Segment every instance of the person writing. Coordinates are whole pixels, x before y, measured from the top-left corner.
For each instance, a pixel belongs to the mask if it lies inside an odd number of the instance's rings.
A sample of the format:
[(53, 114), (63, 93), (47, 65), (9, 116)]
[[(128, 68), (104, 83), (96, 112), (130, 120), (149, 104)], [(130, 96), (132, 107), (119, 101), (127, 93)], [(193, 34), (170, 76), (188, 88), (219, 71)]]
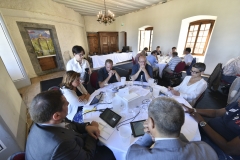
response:
[[(240, 116), (239, 118), (240, 112), (240, 100), (237, 101), (232, 103), (226, 107), (221, 109), (194, 109), (183, 106), (186, 108), (186, 112), (187, 112), (198, 122), (200, 126), (201, 140), (209, 144), (216, 152), (218, 156), (219, 160), (232, 160), (232, 159), (236, 160), (240, 159)], [(213, 118), (207, 122), (204, 120), (202, 116), (208, 117)]]
[(134, 80), (137, 81), (141, 81), (141, 76), (143, 82), (147, 82), (149, 78), (152, 78), (153, 76), (153, 70), (151, 66), (147, 64), (147, 61), (146, 56), (141, 55), (139, 58), (138, 64), (135, 64), (132, 68), (132, 72), (131, 77), (134, 82)]
[(111, 59), (107, 59), (105, 62), (105, 67), (102, 68), (98, 70), (98, 83), (100, 88), (104, 87), (105, 85), (105, 84), (117, 82), (121, 82), (119, 81), (121, 80), (119, 75), (115, 69), (113, 67), (113, 61)]
[(67, 118), (72, 121), (80, 123), (83, 123), (82, 112), (82, 107), (87, 103), (85, 102), (89, 100), (90, 95), (86, 90), (80, 81), (80, 73), (78, 73), (74, 71), (68, 71), (64, 74), (62, 82), (60, 85), (60, 88), (63, 94), (66, 98), (69, 103), (68, 108), (68, 113)]
[(187, 100), (192, 106), (194, 105), (198, 97), (205, 91), (207, 87), (207, 83), (201, 76), (205, 70), (206, 69), (206, 65), (203, 63), (195, 63), (192, 67), (191, 72), (191, 76), (186, 76), (180, 85), (172, 88), (173, 87), (168, 87), (172, 94), (176, 96), (180, 96)]

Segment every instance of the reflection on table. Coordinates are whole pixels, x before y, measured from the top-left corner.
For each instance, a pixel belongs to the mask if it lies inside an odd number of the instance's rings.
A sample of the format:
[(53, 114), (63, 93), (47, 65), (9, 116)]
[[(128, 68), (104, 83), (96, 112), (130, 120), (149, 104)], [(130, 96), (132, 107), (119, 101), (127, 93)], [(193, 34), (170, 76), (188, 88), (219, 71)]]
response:
[[(136, 99), (129, 103), (127, 108), (125, 103), (121, 103), (121, 108), (117, 113), (122, 116), (122, 118), (119, 123), (124, 121), (135, 116), (137, 117), (133, 121), (143, 120), (148, 118), (147, 109), (148, 106), (151, 101), (147, 101), (159, 96), (159, 91), (160, 91), (173, 98), (179, 102), (184, 104), (189, 107), (191, 106), (185, 99), (173, 95), (164, 87), (156, 85), (153, 88), (153, 92), (150, 92), (149, 87), (143, 88), (139, 82), (134, 82), (134, 86), (128, 80), (127, 85), (130, 94), (135, 91), (140, 96)], [(119, 160), (125, 159), (125, 156), (129, 146), (138, 139), (131, 136), (131, 143), (126, 146), (121, 141), (118, 131), (115, 127), (113, 132), (111, 136), (106, 140), (101, 137), (99, 138), (101, 142), (112, 150), (116, 158)], [(197, 141), (201, 140), (197, 122), (191, 117), (187, 114), (185, 114), (185, 122), (182, 127), (181, 131), (189, 141)], [(105, 123), (99, 118), (100, 112), (91, 112), (84, 115), (84, 121), (87, 122), (94, 120), (103, 123)], [(93, 97), (101, 92), (105, 92), (110, 89), (120, 86), (122, 82), (117, 82), (95, 91), (90, 97), (89, 102), (93, 99)], [(100, 105), (95, 105), (97, 109), (102, 109), (116, 107), (111, 104), (98, 104)], [(100, 103), (105, 103), (109, 102), (105, 93)], [(90, 106), (88, 105), (84, 107), (84, 110), (90, 110), (94, 108), (94, 105)], [(115, 96), (112, 100), (112, 102), (121, 99), (116, 93)], [(130, 126), (131, 120), (124, 122), (125, 126)], [(144, 81), (143, 85), (147, 86), (148, 84)]]
[(100, 56), (98, 55), (90, 56), (92, 59), (93, 64), (93, 68), (99, 68), (105, 66), (105, 62), (107, 59), (111, 59), (113, 61), (113, 65), (114, 64), (125, 61), (133, 59), (132, 58), (132, 53), (111, 53), (113, 54), (101, 55)]

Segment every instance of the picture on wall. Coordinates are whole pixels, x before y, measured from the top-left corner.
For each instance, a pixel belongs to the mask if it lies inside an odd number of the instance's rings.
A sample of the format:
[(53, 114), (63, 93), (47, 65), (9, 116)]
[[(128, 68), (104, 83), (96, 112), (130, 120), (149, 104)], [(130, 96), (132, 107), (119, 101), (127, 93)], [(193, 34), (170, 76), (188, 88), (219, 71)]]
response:
[(52, 55), (56, 55), (55, 49), (53, 43), (52, 37), (50, 31), (51, 30), (41, 29), (42, 30), (34, 29), (27, 29), (28, 34), (31, 40), (34, 50), (34, 51), (37, 56), (38, 57)]

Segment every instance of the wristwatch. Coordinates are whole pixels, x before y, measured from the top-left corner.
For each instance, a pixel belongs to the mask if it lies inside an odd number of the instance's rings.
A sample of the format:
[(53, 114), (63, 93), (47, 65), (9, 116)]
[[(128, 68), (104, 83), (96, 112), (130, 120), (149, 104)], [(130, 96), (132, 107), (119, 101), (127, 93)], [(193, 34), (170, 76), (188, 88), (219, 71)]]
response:
[(206, 126), (207, 123), (204, 121), (202, 121), (198, 124), (202, 127)]

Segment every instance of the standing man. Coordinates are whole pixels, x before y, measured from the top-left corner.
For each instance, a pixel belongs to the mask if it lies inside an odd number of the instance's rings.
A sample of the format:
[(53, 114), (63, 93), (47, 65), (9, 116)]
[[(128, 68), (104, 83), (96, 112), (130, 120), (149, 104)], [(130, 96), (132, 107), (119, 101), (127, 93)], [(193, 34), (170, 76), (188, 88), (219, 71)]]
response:
[(151, 55), (147, 56), (147, 60), (151, 65), (153, 69), (153, 71), (157, 71), (159, 69), (158, 64), (157, 57), (156, 59), (157, 55), (157, 51), (155, 50), (151, 52)]
[(222, 80), (226, 81), (227, 83), (232, 84), (232, 82), (237, 78), (235, 77), (240, 76), (240, 57), (235, 58), (231, 59), (230, 59), (223, 68)]
[(76, 72), (80, 73), (80, 79), (85, 88), (87, 89), (87, 82), (85, 82), (85, 78), (86, 70), (88, 67), (88, 72), (90, 76), (91, 72), (90, 66), (87, 60), (84, 59), (85, 52), (83, 48), (80, 46), (76, 46), (78, 45), (74, 46), (73, 45), (72, 52), (74, 57), (72, 59), (68, 61), (66, 67), (66, 71), (68, 71), (72, 70)]
[(109, 83), (120, 82), (120, 77), (117, 72), (113, 67), (113, 61), (111, 59), (107, 59), (105, 62), (105, 67), (102, 68), (98, 70), (98, 83), (100, 88), (104, 87), (105, 84)]
[(153, 76), (153, 70), (151, 66), (147, 64), (147, 61), (146, 56), (141, 55), (139, 58), (138, 64), (135, 64), (132, 68), (132, 73), (131, 75), (133, 80), (137, 81), (141, 81), (141, 76), (143, 82), (147, 82), (149, 78), (152, 78)]
[(160, 49), (160, 46), (158, 46), (156, 47), (157, 55), (163, 56), (162, 55), (162, 53)]
[(148, 118), (144, 124), (144, 128), (145, 134), (140, 138), (134, 144), (129, 147), (126, 158), (128, 160), (155, 160), (159, 159), (168, 160), (202, 160), (206, 159), (213, 160), (219, 160), (214, 150), (208, 145), (204, 142), (200, 141), (196, 142), (189, 142), (184, 135), (180, 133), (185, 118), (184, 111), (182, 107), (178, 102), (173, 99), (165, 97), (160, 97), (154, 99), (150, 104), (148, 108)]
[(191, 53), (191, 48), (186, 48), (184, 52), (184, 54), (186, 54), (184, 57), (184, 61), (186, 65), (186, 67), (189, 67), (191, 65), (193, 58), (192, 54)]
[(31, 159), (39, 160), (45, 160), (67, 159), (67, 160), (74, 159), (83, 159), (87, 160), (106, 159), (111, 160), (115, 159), (112, 152), (107, 147), (103, 146), (97, 146), (98, 139), (100, 132), (98, 128), (98, 123), (94, 121), (86, 123), (75, 123), (65, 119), (68, 112), (68, 102), (59, 89), (40, 93), (36, 96), (34, 98), (29, 108), (29, 112), (32, 120), (35, 122), (32, 126), (29, 134), (27, 140), (26, 147), (25, 160), (33, 160)]
[(164, 70), (165, 71), (169, 73), (173, 73), (174, 70), (178, 63), (181, 62), (181, 58), (178, 57), (178, 53), (177, 52), (173, 52), (172, 54), (172, 58), (171, 59), (166, 66)]

